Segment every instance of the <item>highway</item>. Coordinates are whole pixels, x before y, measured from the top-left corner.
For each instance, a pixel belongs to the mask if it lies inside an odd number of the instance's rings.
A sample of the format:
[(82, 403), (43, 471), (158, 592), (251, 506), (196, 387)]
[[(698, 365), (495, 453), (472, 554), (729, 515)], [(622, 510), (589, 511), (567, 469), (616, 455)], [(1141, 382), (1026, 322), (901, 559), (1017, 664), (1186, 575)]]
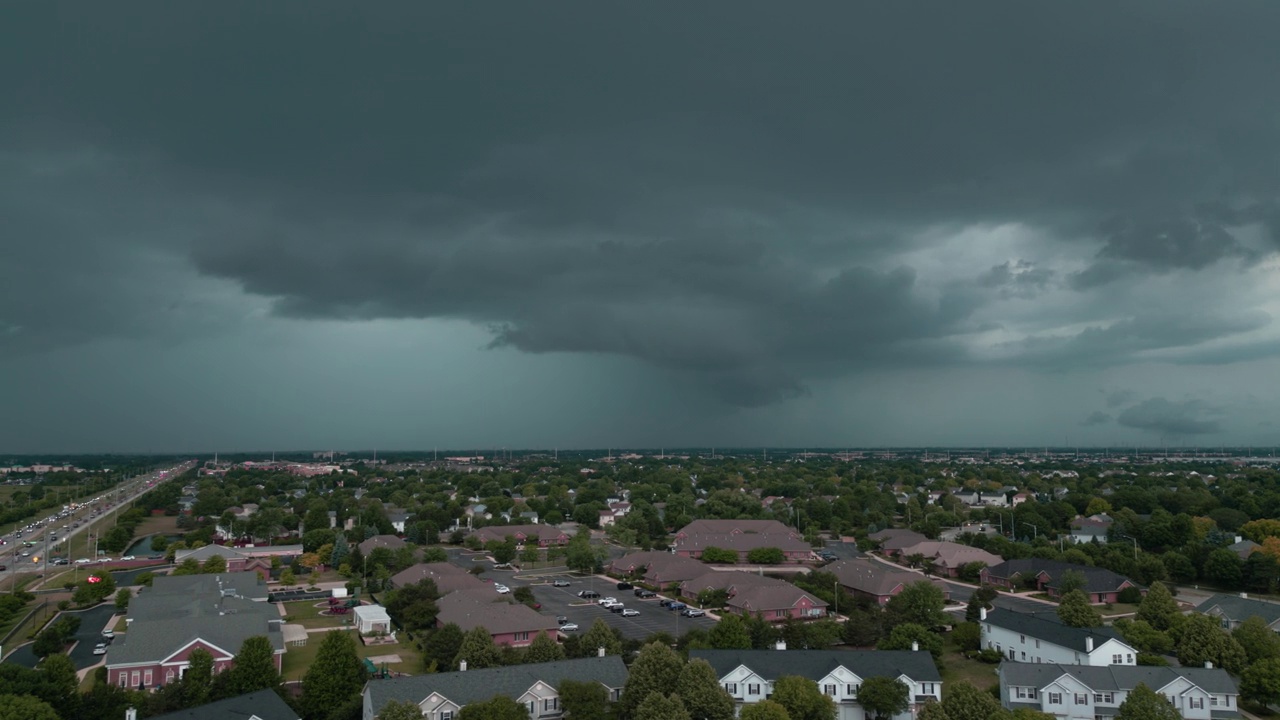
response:
[[(0, 590), (10, 590), (12, 586), (5, 587), (5, 580), (11, 580), (18, 572), (49, 572), (48, 553), (56, 550), (58, 546), (69, 547), (71, 539), (92, 529), (109, 527), (106, 521), (123, 508), (162, 482), (186, 472), (195, 465), (193, 460), (186, 463), (133, 478), (91, 499), (82, 502), (80, 507), (66, 517), (58, 518), (62, 509), (52, 509), (42, 517), (30, 520), (29, 524), (39, 526), (23, 532), (22, 537), (17, 537), (16, 531), (2, 537), (7, 544), (0, 546), (0, 564), (7, 567), (0, 573)], [(24, 547), (25, 542), (34, 542), (32, 547)], [(111, 503), (111, 508), (104, 510), (104, 503)], [(80, 527), (69, 527), (76, 522), (81, 522)], [(50, 541), (53, 534), (57, 534), (57, 541)], [(77, 558), (68, 558), (72, 563)]]

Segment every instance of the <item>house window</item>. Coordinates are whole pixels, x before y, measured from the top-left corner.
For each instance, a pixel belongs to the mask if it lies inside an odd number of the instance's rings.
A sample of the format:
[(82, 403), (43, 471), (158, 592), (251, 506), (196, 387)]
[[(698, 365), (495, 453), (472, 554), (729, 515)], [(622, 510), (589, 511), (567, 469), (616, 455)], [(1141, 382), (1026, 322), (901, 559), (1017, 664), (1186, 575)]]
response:
[(1030, 696), (1030, 688), (1020, 686), (1016, 688), (1016, 697), (1019, 699), (1028, 699)]
[[(1211, 707), (1217, 707), (1219, 704), (1219, 700), (1217, 696), (1211, 696), (1210, 701)], [(1203, 706), (1203, 702), (1201, 699), (1201, 709)]]
[(454, 714), (452, 710), (448, 710), (446, 711), (442, 711), (438, 713), (438, 720), (453, 720)]
[(1026, 638), (1024, 634), (1020, 634), (1020, 643), (1025, 644)]
[(127, 672), (122, 671), (118, 674), (117, 678), (119, 686), (123, 688), (127, 686)]
[(856, 697), (859, 689), (857, 685), (851, 684), (846, 685), (846, 695)]
[(787, 614), (787, 610), (774, 610), (774, 617), (785, 617)]
[(136, 686), (140, 684), (141, 679), (140, 675), (140, 671), (133, 671), (132, 674), (131, 685)]
[(1193, 697), (1189, 699), (1189, 707), (1192, 709), (1203, 709), (1203, 698), (1197, 698)]
[(1131, 654), (1126, 654), (1126, 660), (1127, 664), (1133, 664), (1134, 660), (1134, 656), (1130, 653)]
[(543, 704), (543, 709), (544, 713), (559, 709), (558, 708), (558, 697), (556, 698), (552, 698), (544, 699)]
[(525, 703), (527, 707), (527, 711), (531, 716), (535, 711), (536, 705), (536, 701), (529, 701)]
[(748, 695), (760, 695), (760, 684), (748, 684)]
[(732, 695), (736, 695), (738, 691), (736, 683), (726, 683), (724, 687), (728, 693)]
[(153, 681), (153, 671), (149, 669), (144, 671), (144, 677), (143, 682), (146, 686), (150, 686)]
[(526, 632), (520, 633), (515, 633), (515, 641), (524, 641), (529, 639), (530, 633)]
[(933, 695), (935, 691), (934, 687), (934, 683), (921, 683), (921, 694)]
[(1175, 695), (1168, 695), (1167, 698), (1171, 705), (1173, 705), (1176, 709), (1178, 706), (1177, 699)]
[(836, 684), (828, 684), (824, 686), (824, 692), (826, 695), (834, 697), (836, 693)]
[(174, 671), (171, 669), (167, 670), (165, 679), (166, 685), (174, 680)]
[(1014, 649), (1010, 649), (1009, 651), (1008, 649), (1008, 659), (1011, 660), (1016, 660), (1016, 653)]
[(1021, 652), (1021, 660), (1025, 662), (1027, 658), (1025, 651)]
[(1036, 649), (1039, 649), (1040, 647), (1040, 640), (1038, 639), (1035, 640), (1035, 645)]
[(1088, 694), (1082, 693), (1074, 693), (1074, 704), (1079, 705), (1085, 705), (1089, 704)]
[(1122, 664), (1123, 658), (1121, 654), (1114, 654), (1112, 658), (1112, 664)]
[(1051, 704), (1059, 705), (1062, 704), (1062, 693), (1050, 693), (1049, 698), (1050, 705)]

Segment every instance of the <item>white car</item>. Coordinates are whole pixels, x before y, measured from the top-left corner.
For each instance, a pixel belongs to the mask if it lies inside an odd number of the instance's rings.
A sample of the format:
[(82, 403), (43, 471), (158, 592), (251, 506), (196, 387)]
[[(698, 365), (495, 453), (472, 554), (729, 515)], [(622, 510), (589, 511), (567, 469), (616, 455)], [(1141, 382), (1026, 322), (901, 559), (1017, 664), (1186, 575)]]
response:
[(597, 601), (598, 605), (607, 607), (611, 605), (616, 604), (620, 601), (613, 597), (605, 597)]
[(113, 630), (107, 629), (109, 630), (104, 630), (101, 634), (102, 638), (110, 639), (114, 638), (115, 634)]
[(624, 609), (620, 614), (625, 617), (630, 617), (639, 615), (640, 614), (639, 610), (627, 608), (629, 609)]
[(95, 655), (104, 655), (107, 653), (107, 649), (106, 644), (100, 643), (95, 646), (93, 653)]
[(559, 627), (560, 630), (566, 632), (573, 632), (579, 630), (579, 626), (575, 623), (566, 623)]
[(136, 556), (132, 555), (129, 555), (119, 558), (123, 561), (129, 561), (136, 560)]
[(501, 594), (505, 594), (510, 592), (510, 588), (504, 585), (498, 584), (494, 586), (496, 591)]

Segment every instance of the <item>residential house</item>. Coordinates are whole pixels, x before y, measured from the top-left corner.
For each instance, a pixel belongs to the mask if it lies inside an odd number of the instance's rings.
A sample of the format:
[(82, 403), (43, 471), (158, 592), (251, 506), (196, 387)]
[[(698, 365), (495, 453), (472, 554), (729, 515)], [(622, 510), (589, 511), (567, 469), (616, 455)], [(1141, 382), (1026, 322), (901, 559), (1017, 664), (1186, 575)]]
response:
[(394, 535), (374, 535), (357, 544), (362, 556), (367, 557), (376, 549), (380, 548), (384, 548), (393, 552), (407, 546), (407, 543), (402, 539)]
[(963, 567), (971, 563), (984, 563), (988, 566), (1002, 562), (1001, 557), (981, 549), (957, 543), (944, 541), (925, 541), (901, 548), (898, 552), (898, 558), (904, 562), (918, 557), (925, 567), (931, 568), (931, 572), (948, 577), (958, 577)]
[(388, 520), (394, 529), (398, 534), (404, 534), (406, 523), (411, 514), (401, 508), (386, 508), (386, 515)]
[(707, 591), (723, 590), (730, 597), (747, 588), (789, 584), (784, 580), (759, 574), (735, 570), (726, 572), (710, 570), (697, 577), (680, 583), (679, 588), (679, 596), (693, 600), (701, 593)]
[(1273, 631), (1280, 632), (1280, 604), (1248, 597), (1245, 592), (1238, 595), (1216, 594), (1205, 600), (1196, 608), (1198, 612), (1218, 618), (1225, 629), (1233, 630), (1241, 625), (1247, 619), (1254, 616), (1260, 617)]
[(827, 616), (828, 603), (788, 582), (775, 585), (758, 585), (740, 588), (727, 602), (725, 610), (745, 616), (754, 616), (774, 622), (780, 622), (791, 619), (802, 620), (820, 619)]
[(910, 720), (924, 703), (941, 700), (941, 676), (930, 654), (924, 651), (844, 651), (822, 650), (728, 650), (694, 649), (689, 652), (690, 659), (703, 659), (712, 666), (726, 691), (732, 696), (739, 707), (767, 699), (772, 695), (774, 683), (783, 676), (801, 676), (816, 682), (819, 689), (836, 703), (838, 720), (871, 720), (857, 702), (857, 693), (864, 681), (873, 677), (888, 677), (899, 680), (908, 687), (911, 705), (906, 712), (893, 716), (893, 720)]
[(1262, 546), (1257, 543), (1237, 535), (1233, 543), (1227, 546), (1228, 549), (1235, 553), (1242, 559), (1246, 559), (1255, 551)]
[(1084, 577), (1085, 584), (1082, 589), (1092, 604), (1117, 603), (1119, 592), (1130, 587), (1139, 587), (1136, 583), (1118, 574), (1106, 569), (1057, 561), (1032, 558), (1022, 558), (991, 565), (981, 571), (981, 581), (1002, 588), (1011, 590), (1020, 588), (1024, 578), (1035, 578), (1035, 588), (1046, 592), (1053, 597), (1061, 596), (1057, 585), (1066, 572), (1075, 572)]
[(867, 537), (878, 543), (880, 551), (887, 557), (893, 557), (904, 547), (914, 545), (928, 540), (928, 536), (906, 529), (895, 529), (891, 528), (872, 533)]
[(1076, 664), (1099, 666), (1122, 665), (1135, 666), (1137, 651), (1109, 627), (1081, 628), (1064, 625), (1052, 608), (1041, 612), (1023, 613), (1005, 609), (982, 610), (980, 614), (981, 643), (984, 648), (997, 650), (1010, 661), (1031, 663)]
[(996, 507), (1001, 508), (1009, 506), (1008, 496), (1002, 492), (998, 492), (958, 491), (955, 495), (958, 499), (966, 505), (972, 507)]
[[(300, 716), (274, 690), (260, 690), (255, 692), (155, 716), (151, 716), (150, 720), (299, 720)], [(136, 712), (131, 708), (125, 712), (125, 720), (136, 720)]]
[(762, 548), (777, 548), (783, 551), (786, 563), (797, 564), (809, 560), (812, 555), (812, 549), (799, 532), (775, 520), (734, 520), (700, 519), (693, 522), (676, 532), (673, 544), (673, 551), (677, 556), (699, 559), (706, 548), (711, 547), (735, 551), (738, 555), (738, 562), (745, 563), (751, 550)]
[(1093, 720), (1114, 718), (1131, 690), (1142, 684), (1169, 700), (1185, 720), (1234, 720), (1240, 717), (1237, 684), (1224, 669), (1207, 667), (1104, 666), (1020, 663), (1001, 663), (998, 670), (1002, 706), (1011, 710), (1026, 708), (1046, 713), (1065, 720)]
[(664, 551), (645, 551), (626, 555), (611, 562), (609, 568), (609, 573), (619, 577), (632, 577), (639, 575), (644, 582), (662, 588), (700, 577), (708, 572), (708, 566), (696, 560), (672, 554)]
[(438, 562), (434, 563), (418, 563), (392, 576), (390, 582), (392, 588), (396, 589), (415, 584), (427, 579), (433, 580), (439, 594), (444, 595), (461, 590), (472, 590), (480, 588), (491, 588), (491, 586), (465, 570), (449, 562)]
[(568, 534), (554, 526), (542, 524), (526, 525), (488, 526), (475, 531), (475, 535), (485, 544), (492, 541), (502, 542), (508, 537), (513, 537), (519, 546), (529, 542), (536, 542), (539, 547), (560, 546), (567, 545), (570, 539)]
[(539, 632), (545, 631), (551, 638), (558, 638), (558, 625), (553, 618), (541, 614), (523, 604), (512, 603), (489, 586), (479, 589), (456, 591), (438, 599), (437, 627), (455, 623), (465, 632), (482, 625), (492, 636), (495, 644), (517, 647), (527, 646)]
[(282, 619), (276, 607), (269, 603), (266, 582), (253, 571), (182, 576), (156, 576), (151, 588), (131, 600), (126, 617), (127, 632), (107, 649), (106, 663), (108, 683), (128, 688), (155, 688), (181, 678), (189, 664), (190, 654), (198, 647), (213, 655), (215, 673), (231, 666), (245, 639), (259, 635), (267, 637), (275, 650), (276, 668), (280, 669), (285, 648), (281, 627)]
[(524, 705), (532, 720), (547, 720), (564, 716), (557, 689), (564, 680), (599, 683), (607, 690), (610, 701), (617, 701), (629, 674), (620, 656), (606, 655), (560, 661), (371, 680), (363, 690), (363, 720), (374, 720), (390, 701), (411, 702), (419, 707), (425, 720), (456, 720), (461, 708), (469, 704), (487, 701), (498, 696), (506, 696)]
[(950, 587), (941, 580), (925, 578), (920, 574), (890, 567), (882, 563), (865, 559), (840, 560), (824, 567), (822, 571), (834, 574), (842, 587), (852, 595), (871, 598), (879, 605), (884, 605), (907, 586), (917, 582), (931, 582), (941, 590), (947, 600), (950, 596)]
[(1109, 532), (1115, 521), (1106, 514), (1096, 514), (1088, 517), (1078, 516), (1072, 521), (1070, 538), (1073, 543), (1100, 542), (1107, 542)]

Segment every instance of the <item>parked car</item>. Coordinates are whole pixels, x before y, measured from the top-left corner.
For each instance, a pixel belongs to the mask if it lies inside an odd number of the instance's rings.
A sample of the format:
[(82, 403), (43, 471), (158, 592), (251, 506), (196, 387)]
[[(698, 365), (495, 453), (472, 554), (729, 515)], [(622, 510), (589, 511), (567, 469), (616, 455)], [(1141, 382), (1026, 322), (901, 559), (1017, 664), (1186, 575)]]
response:
[(635, 588), (632, 584), (625, 582), (620, 582), (615, 586), (619, 590), (627, 590)]
[(667, 598), (662, 598), (659, 603), (659, 606), (665, 608), (669, 608), (675, 601)]
[(567, 616), (557, 616), (556, 621), (558, 625), (564, 625), (569, 623), (569, 620)]
[(615, 613), (622, 613), (626, 607), (621, 603), (615, 603), (608, 606), (607, 609)]
[(581, 598), (587, 599), (600, 598), (600, 593), (590, 590), (580, 591), (577, 595)]
[(613, 604), (618, 602), (616, 598), (612, 597), (607, 597), (597, 600), (597, 605), (605, 606)]
[(93, 655), (105, 655), (107, 652), (107, 648), (105, 643), (98, 643), (93, 650)]
[(575, 623), (566, 623), (560, 626), (560, 630), (566, 632), (573, 632), (579, 630), (579, 626)]
[(554, 587), (567, 587), (571, 584), (568, 580), (562, 579), (557, 579), (552, 583)]
[(500, 584), (495, 584), (495, 590), (501, 594), (505, 594), (510, 592), (510, 588), (504, 585)]
[(644, 599), (655, 597), (656, 593), (650, 590), (642, 588), (636, 588), (634, 592), (635, 596), (639, 598)]
[(639, 615), (640, 614), (639, 610), (628, 608), (622, 610), (621, 614), (625, 617), (630, 617)]
[(115, 634), (113, 630), (107, 629), (102, 632), (101, 635), (103, 638), (110, 639), (114, 638)]
[(687, 604), (680, 602), (673, 602), (667, 606), (669, 610), (676, 611), (681, 611), (687, 608)]
[(683, 616), (692, 618), (695, 617), (701, 617), (705, 616), (705, 612), (702, 610), (694, 608), (686, 608), (681, 611)]

